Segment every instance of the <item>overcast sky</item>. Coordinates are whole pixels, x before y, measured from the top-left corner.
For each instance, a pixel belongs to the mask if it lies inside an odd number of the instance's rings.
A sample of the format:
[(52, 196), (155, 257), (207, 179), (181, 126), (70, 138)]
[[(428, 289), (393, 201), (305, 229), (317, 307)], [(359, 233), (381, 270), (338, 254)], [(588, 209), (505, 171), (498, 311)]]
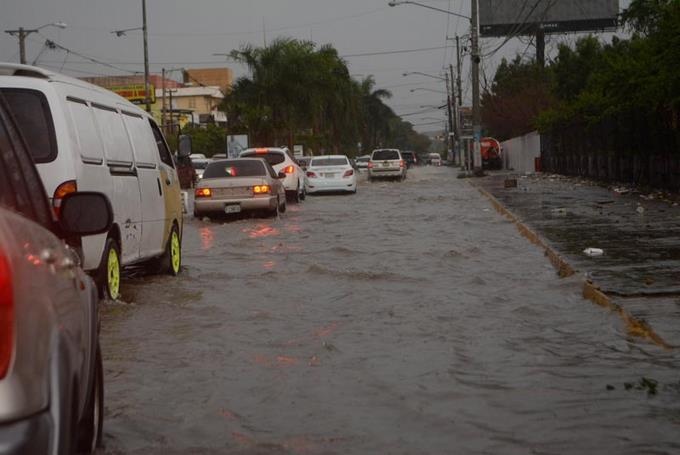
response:
[[(391, 90), (395, 96), (388, 102), (399, 115), (422, 111), (420, 106), (440, 104), (445, 97), (443, 83), (431, 78), (416, 76), (402, 77), (403, 72), (416, 71), (437, 74), (456, 57), (445, 38), (467, 34), (467, 20), (412, 5), (389, 7), (385, 0), (147, 0), (151, 72), (160, 72), (162, 68), (231, 66), (238, 77), (244, 70), (215, 53), (227, 53), (245, 43), (261, 44), (278, 36), (311, 39), (317, 43), (334, 45), (349, 63), (351, 73), (357, 77), (373, 74), (379, 87)], [(0, 0), (0, 29), (36, 28), (48, 23), (62, 21), (69, 25), (65, 30), (46, 26), (27, 40), (27, 60), (75, 76), (119, 74), (143, 70), (143, 52), (141, 32), (133, 31), (122, 37), (116, 37), (111, 30), (139, 27), (142, 22), (141, 0)], [(513, 39), (493, 56), (484, 61), (484, 72), (490, 79), (502, 57), (512, 57), (518, 53), (529, 56), (535, 52), (527, 40)], [(436, 110), (405, 118), (418, 125), (420, 131), (436, 129), (444, 119), (444, 112)], [(0, 61), (19, 61), (18, 40), (3, 32), (0, 36)], [(422, 2), (465, 15), (470, 15), (469, 0), (434, 0)], [(75, 52), (111, 64), (114, 68), (86, 61), (74, 54), (59, 50), (47, 50), (42, 47), (46, 37)], [(548, 52), (560, 42), (574, 42), (574, 35), (550, 37)], [(483, 49), (493, 50), (501, 43), (501, 39), (483, 39)], [(464, 91), (469, 99), (469, 64), (464, 65)], [(428, 49), (438, 49), (370, 56), (354, 56), (359, 54)], [(621, 0), (623, 8), (630, 0)]]

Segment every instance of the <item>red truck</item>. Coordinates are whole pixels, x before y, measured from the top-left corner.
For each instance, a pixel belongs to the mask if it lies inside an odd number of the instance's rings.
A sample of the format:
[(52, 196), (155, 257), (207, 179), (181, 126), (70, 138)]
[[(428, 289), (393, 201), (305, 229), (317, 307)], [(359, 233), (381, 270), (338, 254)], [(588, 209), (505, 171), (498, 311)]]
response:
[(502, 169), (503, 165), (502, 154), (502, 147), (499, 141), (490, 137), (486, 137), (481, 139), (481, 150), (482, 164), (484, 169)]

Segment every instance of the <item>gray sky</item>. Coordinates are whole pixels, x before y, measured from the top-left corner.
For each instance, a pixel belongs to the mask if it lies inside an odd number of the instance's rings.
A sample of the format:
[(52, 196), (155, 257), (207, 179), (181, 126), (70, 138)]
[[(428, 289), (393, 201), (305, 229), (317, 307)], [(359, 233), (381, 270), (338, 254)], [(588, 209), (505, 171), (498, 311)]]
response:
[[(356, 54), (441, 47), (447, 45), (446, 36), (466, 35), (468, 27), (465, 20), (412, 5), (389, 7), (386, 0), (147, 0), (151, 72), (160, 72), (162, 68), (230, 66), (238, 77), (244, 70), (213, 53), (227, 53), (245, 43), (261, 44), (278, 36), (311, 39), (321, 44), (332, 43), (349, 63), (351, 73), (358, 77), (373, 73), (379, 87), (391, 90), (395, 96), (388, 102), (398, 114), (419, 112), (422, 105), (440, 104), (446, 95), (424, 90), (409, 91), (416, 88), (444, 91), (443, 83), (431, 78), (416, 76), (402, 77), (403, 72), (414, 71), (437, 74), (453, 60), (455, 54), (449, 49), (381, 55), (349, 57)], [(117, 37), (109, 31), (142, 26), (141, 0), (0, 0), (0, 31), (19, 27), (34, 28), (60, 20), (69, 25), (63, 30), (48, 26), (27, 40), (27, 57), (29, 64), (38, 58), (38, 64), (75, 76), (125, 74), (117, 69), (88, 62), (77, 56), (63, 51), (42, 50), (46, 37), (73, 51), (129, 71), (143, 71), (142, 33), (134, 30), (124, 37)], [(534, 51), (525, 40), (513, 39), (495, 55), (484, 62), (484, 72), (491, 78), (502, 56), (512, 57), (517, 53), (531, 55)], [(433, 110), (419, 115), (404, 117), (418, 125), (419, 130), (436, 130), (439, 124), (425, 125), (431, 122), (444, 121), (444, 111)], [(18, 40), (2, 32), (0, 36), (0, 61), (18, 61)], [(425, 0), (428, 4), (466, 15), (470, 13), (468, 0)], [(573, 42), (575, 35), (550, 37), (548, 52), (561, 41)], [(466, 59), (463, 72), (464, 91), (469, 99), (469, 68)], [(501, 43), (501, 39), (483, 39), (483, 49), (492, 50)], [(621, 0), (622, 7), (630, 0)]]

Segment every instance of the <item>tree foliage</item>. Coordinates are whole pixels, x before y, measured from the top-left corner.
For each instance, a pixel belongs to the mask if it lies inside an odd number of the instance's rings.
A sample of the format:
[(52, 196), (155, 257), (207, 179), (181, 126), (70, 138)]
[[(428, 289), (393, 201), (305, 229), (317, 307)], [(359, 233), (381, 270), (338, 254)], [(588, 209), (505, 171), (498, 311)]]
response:
[[(399, 117), (383, 102), (392, 95), (389, 91), (375, 88), (375, 80), (370, 76), (360, 81), (351, 77), (346, 63), (331, 45), (319, 46), (311, 42), (285, 38), (276, 40), (266, 47), (247, 45), (231, 52), (231, 58), (247, 67), (249, 75), (238, 79), (224, 102), (232, 131), (248, 133), (253, 144), (263, 146), (301, 143), (315, 151), (356, 153), (359, 142), (365, 152), (379, 145), (392, 145), (398, 134), (402, 134), (404, 126), (395, 122)], [(407, 136), (421, 146), (424, 141), (408, 124), (411, 132)]]

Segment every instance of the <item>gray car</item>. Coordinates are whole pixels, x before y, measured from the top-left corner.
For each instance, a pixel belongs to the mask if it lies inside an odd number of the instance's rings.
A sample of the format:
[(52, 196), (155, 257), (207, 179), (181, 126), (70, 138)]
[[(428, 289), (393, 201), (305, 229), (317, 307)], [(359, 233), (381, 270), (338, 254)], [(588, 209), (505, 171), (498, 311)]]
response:
[(380, 178), (387, 178), (403, 180), (406, 178), (407, 168), (406, 164), (399, 150), (395, 149), (377, 149), (372, 152), (368, 165), (368, 181)]
[(81, 270), (77, 249), (82, 235), (93, 235), (109, 230), (113, 218), (111, 205), (104, 194), (76, 192), (65, 197), (60, 207), (60, 222), (56, 221), (40, 179), (23, 140), (9, 114), (7, 105), (0, 94), (0, 455), (93, 453), (101, 441), (103, 412), (103, 372), (98, 340), (98, 296), (93, 280)]
[(197, 185), (195, 191), (194, 216), (199, 217), (206, 216), (210, 217), (222, 214), (234, 214), (249, 211), (264, 211), (274, 215), (286, 211), (286, 195), (283, 183), (286, 173), (277, 174), (272, 167), (264, 158), (239, 158), (238, 159), (222, 160), (215, 161), (209, 164), (205, 171), (202, 179)]

